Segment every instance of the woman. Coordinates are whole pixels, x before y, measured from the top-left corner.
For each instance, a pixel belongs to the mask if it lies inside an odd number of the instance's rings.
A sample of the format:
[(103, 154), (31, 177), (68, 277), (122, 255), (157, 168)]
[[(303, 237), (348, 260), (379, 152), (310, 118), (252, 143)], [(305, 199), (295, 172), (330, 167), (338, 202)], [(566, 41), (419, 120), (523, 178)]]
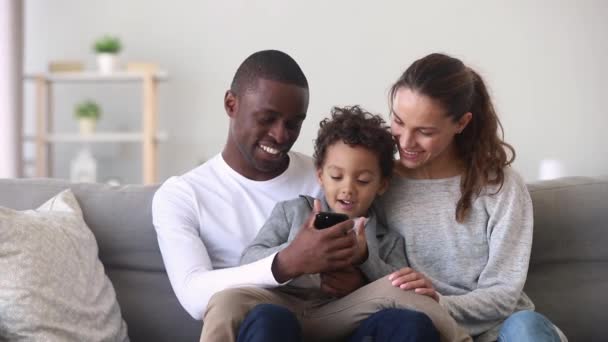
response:
[(533, 311), (534, 305), (523, 291), (531, 252), (533, 221), (531, 198), (521, 177), (509, 167), (515, 156), (513, 148), (504, 142), (498, 133), (502, 128), (483, 81), (479, 75), (456, 58), (440, 54), (432, 54), (413, 63), (393, 86), (390, 92), (391, 130), (398, 144), (400, 157), (390, 189), (381, 200), (389, 227), (400, 232), (405, 237), (407, 257), (411, 267), (400, 270), (390, 275), (393, 285), (434, 298), (478, 341), (559, 341), (561, 332), (545, 317)]

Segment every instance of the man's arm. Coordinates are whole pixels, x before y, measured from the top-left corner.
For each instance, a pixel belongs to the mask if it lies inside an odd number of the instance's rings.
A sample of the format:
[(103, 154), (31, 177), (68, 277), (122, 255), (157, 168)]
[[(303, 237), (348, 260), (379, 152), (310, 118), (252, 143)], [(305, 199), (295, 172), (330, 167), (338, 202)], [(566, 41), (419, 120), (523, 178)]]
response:
[(271, 266), (275, 255), (271, 255), (256, 262), (243, 266), (214, 270), (207, 249), (199, 235), (199, 226), (196, 203), (193, 193), (189, 186), (176, 178), (171, 178), (155, 194), (152, 206), (153, 221), (157, 234), (161, 253), (170, 281), (178, 299), (186, 311), (195, 319), (202, 319), (209, 299), (217, 292), (230, 287), (245, 285), (253, 285), (267, 287), (278, 285), (271, 272)]
[[(304, 274), (312, 274), (339, 269), (349, 266), (356, 247), (355, 235), (351, 228), (353, 224), (352, 220), (345, 221), (327, 229), (319, 230), (315, 228), (313, 223), (315, 216), (320, 210), (320, 202), (315, 199), (313, 211), (306, 216), (299, 216), (310, 210), (304, 200), (298, 199), (293, 201), (283, 202), (276, 205), (269, 219), (260, 231), (252, 244), (245, 251), (241, 259), (242, 263), (252, 262), (268, 255), (277, 253), (272, 264), (272, 272), (277, 283), (283, 283)], [(292, 229), (297, 229), (297, 235), (292, 241), (288, 243), (289, 236)], [(302, 207), (297, 206), (301, 200)], [(290, 210), (285, 207), (289, 206)]]

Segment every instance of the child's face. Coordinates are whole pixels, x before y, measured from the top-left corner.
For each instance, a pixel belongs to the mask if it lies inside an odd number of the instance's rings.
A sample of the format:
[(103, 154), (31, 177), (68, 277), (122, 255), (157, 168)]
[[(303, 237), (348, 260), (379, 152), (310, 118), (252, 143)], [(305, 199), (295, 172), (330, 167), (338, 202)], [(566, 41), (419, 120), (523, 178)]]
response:
[(388, 183), (382, 176), (378, 158), (372, 151), (360, 146), (352, 147), (340, 141), (331, 145), (327, 148), (324, 163), (317, 171), (319, 181), (324, 190), (327, 202), (333, 211), (346, 214), (351, 218), (366, 216), (369, 208), (376, 196), (385, 191)]

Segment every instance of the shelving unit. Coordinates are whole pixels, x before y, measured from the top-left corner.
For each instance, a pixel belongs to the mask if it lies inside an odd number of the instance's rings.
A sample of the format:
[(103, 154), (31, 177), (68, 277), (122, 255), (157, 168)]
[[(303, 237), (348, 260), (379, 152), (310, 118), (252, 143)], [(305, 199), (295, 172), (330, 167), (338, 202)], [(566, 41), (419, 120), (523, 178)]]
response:
[[(138, 142), (142, 143), (142, 176), (143, 184), (153, 184), (157, 182), (157, 144), (167, 139), (167, 133), (157, 132), (157, 99), (158, 83), (168, 79), (167, 73), (163, 71), (151, 72), (117, 72), (110, 74), (102, 74), (92, 71), (82, 72), (40, 73), (24, 75), (25, 80), (34, 81), (36, 97), (36, 127), (34, 136), (26, 136), (25, 141), (35, 141), (35, 170), (36, 177), (50, 177), (49, 170), (52, 163), (51, 144), (60, 142), (65, 143), (79, 142), (84, 143), (105, 143)], [(119, 82), (141, 83), (143, 91), (142, 108), (142, 131), (124, 132), (99, 132), (88, 135), (83, 135), (76, 133), (58, 133), (53, 131), (52, 94), (52, 84), (57, 83), (104, 83)]]

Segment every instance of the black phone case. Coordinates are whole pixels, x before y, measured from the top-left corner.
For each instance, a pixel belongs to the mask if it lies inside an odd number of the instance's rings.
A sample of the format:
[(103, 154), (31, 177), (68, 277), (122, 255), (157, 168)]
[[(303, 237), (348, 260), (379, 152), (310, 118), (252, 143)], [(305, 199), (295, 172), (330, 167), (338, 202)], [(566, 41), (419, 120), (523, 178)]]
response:
[(349, 219), (347, 215), (338, 213), (328, 212), (321, 212), (316, 215), (314, 223), (315, 228), (319, 229), (323, 229), (328, 228), (334, 225)]

